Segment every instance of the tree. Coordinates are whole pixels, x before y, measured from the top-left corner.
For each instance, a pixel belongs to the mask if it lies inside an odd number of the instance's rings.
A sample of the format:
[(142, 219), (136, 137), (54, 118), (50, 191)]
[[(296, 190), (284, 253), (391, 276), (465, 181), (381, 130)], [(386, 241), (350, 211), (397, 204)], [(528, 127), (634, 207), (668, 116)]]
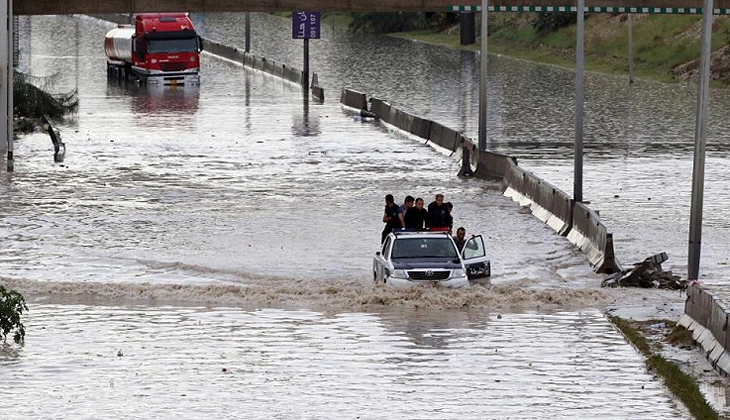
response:
[(0, 285), (0, 334), (5, 343), (8, 334), (15, 330), (13, 338), (16, 343), (23, 343), (25, 335), (25, 328), (20, 319), (23, 312), (28, 310), (23, 297), (20, 293), (12, 290), (8, 291), (4, 286)]
[(16, 71), (14, 74), (14, 82), (15, 114), (20, 117), (39, 119), (45, 115), (51, 118), (58, 118), (68, 113), (75, 112), (78, 108), (78, 99), (77, 92), (73, 91), (63, 94), (50, 94), (45, 91), (55, 82), (56, 76), (42, 77), (31, 76)]

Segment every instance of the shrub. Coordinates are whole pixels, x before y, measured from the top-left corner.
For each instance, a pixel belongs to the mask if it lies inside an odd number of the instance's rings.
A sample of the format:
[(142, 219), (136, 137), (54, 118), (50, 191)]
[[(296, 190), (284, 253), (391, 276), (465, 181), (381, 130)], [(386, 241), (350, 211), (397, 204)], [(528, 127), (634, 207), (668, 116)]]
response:
[(405, 32), (424, 29), (441, 30), (458, 23), (459, 18), (457, 13), (449, 12), (369, 12), (365, 13), (351, 13), (352, 20), (348, 26), (348, 30), (353, 33), (384, 33)]
[(20, 293), (12, 290), (8, 291), (4, 286), (0, 285), (0, 334), (5, 343), (8, 334), (15, 330), (13, 338), (16, 343), (23, 343), (25, 335), (25, 328), (20, 319), (23, 312), (28, 310), (23, 297)]
[(569, 26), (577, 22), (577, 13), (573, 12), (540, 12), (534, 20), (533, 25), (537, 32), (541, 34), (546, 34), (567, 26)]

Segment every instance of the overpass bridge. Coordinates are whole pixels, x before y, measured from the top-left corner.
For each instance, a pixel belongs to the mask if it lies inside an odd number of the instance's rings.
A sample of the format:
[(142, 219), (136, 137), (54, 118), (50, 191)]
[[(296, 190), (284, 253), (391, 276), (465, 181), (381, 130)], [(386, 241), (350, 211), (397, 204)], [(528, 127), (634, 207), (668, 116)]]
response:
[[(426, 11), (450, 11), (463, 9), (474, 10), (481, 5), (481, 0), (289, 0), (24, 0), (15, 2), (14, 13), (18, 15), (43, 15), (66, 14), (163, 12), (172, 11), (203, 12), (267, 12), (305, 10), (367, 12)], [(628, 13), (701, 13), (703, 0), (585, 0), (585, 6), (594, 11), (618, 11)], [(576, 7), (578, 0), (495, 0), (488, 3), (496, 11), (526, 11), (533, 7), (545, 8), (550, 7)], [(730, 9), (730, 0), (716, 0), (714, 7), (718, 10)]]

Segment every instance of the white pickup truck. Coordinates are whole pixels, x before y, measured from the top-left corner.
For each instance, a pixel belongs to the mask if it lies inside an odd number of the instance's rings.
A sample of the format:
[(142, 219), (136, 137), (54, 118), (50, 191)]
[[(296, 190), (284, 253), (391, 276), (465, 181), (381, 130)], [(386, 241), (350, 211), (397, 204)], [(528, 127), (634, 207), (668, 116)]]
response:
[(471, 236), (460, 253), (451, 236), (444, 232), (393, 232), (388, 235), (373, 260), (373, 276), (375, 284), (384, 284), (392, 286), (404, 286), (425, 283), (439, 284), (446, 287), (468, 287), (471, 282), (491, 276), (491, 264), (486, 254), (482, 235)]

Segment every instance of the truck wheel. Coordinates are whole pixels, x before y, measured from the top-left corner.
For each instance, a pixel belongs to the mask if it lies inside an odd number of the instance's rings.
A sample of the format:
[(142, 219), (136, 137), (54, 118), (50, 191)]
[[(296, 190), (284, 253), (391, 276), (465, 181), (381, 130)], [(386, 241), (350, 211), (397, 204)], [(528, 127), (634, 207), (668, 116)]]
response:
[(377, 284), (377, 273), (375, 270), (373, 273), (374, 284), (378, 285)]

